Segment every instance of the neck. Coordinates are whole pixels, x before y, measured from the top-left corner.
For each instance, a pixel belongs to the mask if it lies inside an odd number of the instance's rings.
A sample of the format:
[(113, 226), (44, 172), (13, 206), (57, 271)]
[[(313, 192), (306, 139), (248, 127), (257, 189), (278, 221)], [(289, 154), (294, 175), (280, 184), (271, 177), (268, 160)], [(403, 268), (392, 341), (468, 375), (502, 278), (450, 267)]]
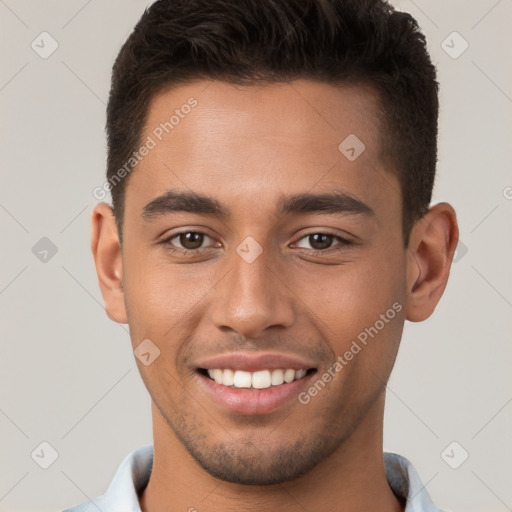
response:
[(403, 512), (404, 506), (393, 493), (387, 481), (384, 467), (382, 445), (382, 431), (384, 404), (384, 393), (356, 429), (331, 456), (305, 475), (295, 480), (275, 485), (258, 486), (233, 484), (216, 479), (203, 470), (186, 451), (156, 407), (152, 404), (154, 447), (153, 467), (149, 482), (139, 499), (142, 512), (156, 512), (161, 510), (225, 512), (229, 511), (260, 512), (272, 511), (289, 512), (299, 509), (312, 511), (378, 510), (382, 512)]

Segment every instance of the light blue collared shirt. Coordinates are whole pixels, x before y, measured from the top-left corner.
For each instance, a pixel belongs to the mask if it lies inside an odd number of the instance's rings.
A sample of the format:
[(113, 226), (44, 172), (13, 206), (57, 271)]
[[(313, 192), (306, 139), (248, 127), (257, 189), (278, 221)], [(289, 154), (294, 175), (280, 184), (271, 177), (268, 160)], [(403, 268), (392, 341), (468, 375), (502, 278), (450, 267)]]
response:
[[(93, 500), (65, 510), (64, 512), (141, 512), (138, 497), (147, 485), (151, 474), (153, 462), (153, 445), (146, 445), (133, 451), (122, 461), (110, 485), (104, 494)], [(384, 452), (384, 459), (386, 475), (389, 485), (397, 496), (406, 499), (406, 505), (405, 512), (443, 512), (434, 505), (421, 481), (419, 476), (412, 464), (404, 457), (397, 454)]]

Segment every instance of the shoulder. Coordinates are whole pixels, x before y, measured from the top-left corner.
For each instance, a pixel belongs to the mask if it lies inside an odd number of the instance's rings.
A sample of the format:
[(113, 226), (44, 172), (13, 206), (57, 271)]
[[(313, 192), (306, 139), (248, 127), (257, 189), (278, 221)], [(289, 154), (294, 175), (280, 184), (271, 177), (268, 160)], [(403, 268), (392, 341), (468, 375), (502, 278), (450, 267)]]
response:
[(391, 488), (395, 494), (406, 502), (406, 507), (404, 512), (442, 512), (433, 502), (429, 495), (427, 490), (413, 464), (406, 458), (398, 454), (386, 452), (384, 454), (384, 462), (387, 480)]
[(125, 457), (119, 466), (106, 492), (102, 495), (98, 497), (71, 508), (65, 510), (62, 512), (98, 512), (98, 510), (105, 512), (140, 512), (140, 508), (138, 500), (138, 494), (146, 487), (152, 470), (153, 458), (153, 445), (145, 445), (133, 451)]

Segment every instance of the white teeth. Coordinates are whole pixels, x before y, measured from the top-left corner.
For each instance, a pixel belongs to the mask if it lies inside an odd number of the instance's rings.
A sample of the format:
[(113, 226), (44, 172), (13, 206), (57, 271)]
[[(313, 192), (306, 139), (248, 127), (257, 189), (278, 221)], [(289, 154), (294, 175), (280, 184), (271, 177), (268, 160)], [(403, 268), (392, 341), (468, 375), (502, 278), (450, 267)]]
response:
[(213, 377), (216, 382), (220, 384), (223, 384), (223, 371), (219, 369), (214, 369), (213, 372)]
[(250, 372), (238, 370), (226, 369), (208, 369), (207, 372), (211, 379), (220, 384), (227, 386), (233, 386), (237, 388), (244, 388), (265, 389), (274, 386), (282, 385), (284, 383), (289, 383), (302, 378), (306, 375), (307, 371), (303, 369), (298, 370), (290, 369), (261, 370), (254, 372)]
[(261, 371), (257, 371), (252, 374), (252, 387), (258, 389), (263, 389), (271, 387), (271, 375), (269, 370), (263, 370)]
[(295, 370), (291, 369), (287, 369), (284, 373), (284, 380), (287, 384), (288, 383), (292, 382), (295, 378)]
[(272, 371), (271, 380), (271, 384), (274, 386), (283, 384), (284, 380), (284, 375), (283, 370), (279, 369), (277, 369)]
[(237, 370), (236, 372), (235, 370), (234, 376), (233, 385), (238, 388), (250, 388), (251, 386), (252, 380), (252, 376), (250, 372), (242, 371)]
[(232, 386), (234, 383), (234, 371), (230, 369), (227, 369), (223, 371), (223, 380), (222, 384), (226, 386)]
[(307, 372), (307, 371), (302, 369), (297, 371), (296, 370), (295, 376), (295, 380), (297, 380), (305, 376)]

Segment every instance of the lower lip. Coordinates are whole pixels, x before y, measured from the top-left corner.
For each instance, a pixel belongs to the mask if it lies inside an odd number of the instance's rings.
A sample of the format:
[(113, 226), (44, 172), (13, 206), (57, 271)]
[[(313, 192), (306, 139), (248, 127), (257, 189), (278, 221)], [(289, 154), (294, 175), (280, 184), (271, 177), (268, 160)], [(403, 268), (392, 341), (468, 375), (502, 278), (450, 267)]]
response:
[(215, 403), (228, 410), (235, 413), (247, 415), (270, 414), (292, 400), (297, 398), (298, 394), (305, 388), (310, 378), (316, 372), (314, 372), (294, 381), (277, 386), (272, 386), (265, 389), (258, 389), (238, 388), (226, 386), (219, 384), (215, 381), (199, 373), (200, 379), (206, 390)]

